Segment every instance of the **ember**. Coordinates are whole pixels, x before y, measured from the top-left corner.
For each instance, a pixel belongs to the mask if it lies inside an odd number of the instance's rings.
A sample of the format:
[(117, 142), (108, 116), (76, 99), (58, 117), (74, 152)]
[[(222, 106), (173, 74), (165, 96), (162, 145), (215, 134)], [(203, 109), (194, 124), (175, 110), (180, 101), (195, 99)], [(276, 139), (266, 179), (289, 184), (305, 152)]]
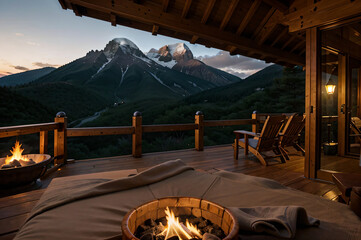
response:
[(35, 164), (36, 162), (32, 159), (27, 158), (25, 155), (22, 155), (22, 152), (25, 150), (20, 147), (23, 145), (18, 142), (20, 141), (16, 141), (15, 146), (10, 151), (12, 154), (12, 156), (7, 156), (5, 160), (5, 162), (1, 167), (1, 169), (13, 168), (31, 165)]

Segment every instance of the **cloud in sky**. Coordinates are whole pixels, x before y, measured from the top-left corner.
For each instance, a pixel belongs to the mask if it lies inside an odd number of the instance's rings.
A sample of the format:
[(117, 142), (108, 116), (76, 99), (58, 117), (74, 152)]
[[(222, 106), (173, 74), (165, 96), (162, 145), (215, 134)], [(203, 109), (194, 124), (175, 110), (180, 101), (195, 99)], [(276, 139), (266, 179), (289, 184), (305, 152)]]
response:
[(25, 35), (22, 33), (15, 33), (15, 35), (19, 37), (23, 37)]
[(29, 45), (36, 46), (40, 46), (40, 44), (32, 41), (27, 41), (26, 43)]
[(243, 56), (238, 55), (232, 56), (228, 52), (224, 51), (219, 51), (216, 55), (210, 56), (207, 55), (198, 57), (198, 59), (209, 65), (213, 67), (218, 68), (229, 73), (237, 76), (241, 78), (245, 78), (262, 69), (270, 65), (271, 64), (267, 64), (263, 61)]
[(18, 70), (27, 71), (30, 69), (23, 66), (11, 66), (14, 68)]
[(58, 67), (59, 65), (47, 63), (37, 62), (31, 63), (35, 66), (40, 67), (42, 68), (45, 67)]

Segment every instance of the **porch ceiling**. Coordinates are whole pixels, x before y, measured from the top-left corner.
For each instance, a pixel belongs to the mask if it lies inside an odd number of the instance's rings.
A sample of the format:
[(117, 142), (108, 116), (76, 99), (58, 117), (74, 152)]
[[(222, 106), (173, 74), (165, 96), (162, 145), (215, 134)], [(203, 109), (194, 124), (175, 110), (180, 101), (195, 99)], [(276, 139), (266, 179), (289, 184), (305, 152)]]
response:
[[(300, 65), (305, 65), (305, 41), (304, 26), (311, 27), (315, 21), (309, 21), (315, 17), (319, 20), (317, 25), (336, 18), (339, 19), (357, 12), (360, 4), (356, 5), (344, 0), (324, 0), (316, 3), (302, 0), (206, 0), (113, 0), (106, 1), (92, 0), (58, 0), (63, 9), (72, 9), (77, 16), (86, 16), (110, 22), (114, 27), (118, 24), (150, 32), (154, 35), (159, 34), (185, 40), (193, 44), (195, 43), (228, 51), (233, 55), (238, 54), (287, 66)], [(327, 11), (348, 7), (345, 11), (339, 11), (331, 16), (324, 16)], [(308, 14), (311, 8), (313, 14)]]

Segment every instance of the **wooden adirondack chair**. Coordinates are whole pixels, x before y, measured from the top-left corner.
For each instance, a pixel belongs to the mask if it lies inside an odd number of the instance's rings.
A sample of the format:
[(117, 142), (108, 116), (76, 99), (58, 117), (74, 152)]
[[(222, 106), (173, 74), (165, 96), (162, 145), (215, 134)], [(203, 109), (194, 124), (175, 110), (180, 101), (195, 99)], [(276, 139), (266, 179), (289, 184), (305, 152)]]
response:
[(286, 160), (290, 160), (287, 152), (284, 147), (293, 146), (296, 150), (301, 151), (304, 156), (305, 152), (303, 148), (298, 144), (298, 141), (299, 135), (305, 126), (305, 117), (304, 115), (298, 116), (300, 115), (294, 115), (290, 116), (282, 132), (282, 133), (279, 134), (280, 136), (279, 148), (281, 153)]
[(351, 117), (350, 126), (351, 130), (353, 133), (353, 135), (352, 136), (356, 137), (357, 141), (361, 144), (361, 119), (357, 117)]
[[(285, 121), (286, 116), (282, 115), (276, 115), (274, 116), (268, 116), (265, 122), (262, 130), (260, 134), (252, 132), (242, 130), (238, 130), (234, 131), (236, 135), (234, 146), (234, 158), (238, 160), (238, 146), (243, 146), (245, 155), (248, 155), (248, 150), (252, 153), (258, 158), (262, 165), (267, 165), (267, 163), (264, 156), (261, 155), (262, 152), (273, 151), (276, 155), (271, 157), (281, 157), (281, 161), (285, 162), (283, 157), (279, 150), (278, 145), (279, 141), (278, 136), (281, 129)], [(245, 138), (241, 139), (240, 138), (242, 134)], [(249, 136), (254, 137), (249, 139)]]

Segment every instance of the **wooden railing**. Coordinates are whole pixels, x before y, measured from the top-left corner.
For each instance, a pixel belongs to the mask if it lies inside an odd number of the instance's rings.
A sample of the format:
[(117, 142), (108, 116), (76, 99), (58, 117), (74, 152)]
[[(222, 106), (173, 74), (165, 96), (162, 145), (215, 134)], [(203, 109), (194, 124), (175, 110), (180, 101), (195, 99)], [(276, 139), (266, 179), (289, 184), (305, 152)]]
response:
[(204, 147), (204, 128), (207, 127), (228, 126), (247, 125), (252, 125), (252, 131), (259, 132), (260, 124), (264, 123), (266, 117), (273, 114), (261, 114), (254, 112), (251, 119), (216, 120), (205, 120), (202, 112), (198, 111), (195, 115), (194, 123), (176, 124), (142, 125), (142, 117), (140, 112), (134, 112), (132, 119), (132, 126), (106, 127), (72, 128), (67, 128), (67, 118), (64, 112), (58, 112), (53, 123), (47, 123), (6, 127), (0, 127), (0, 138), (39, 133), (40, 139), (39, 145), (40, 153), (47, 153), (48, 147), (48, 131), (54, 131), (54, 157), (56, 157), (55, 164), (61, 164), (66, 163), (67, 155), (67, 137), (86, 137), (93, 136), (116, 135), (132, 135), (132, 153), (133, 157), (141, 157), (142, 153), (142, 139), (143, 133), (165, 132), (182, 131), (189, 131), (194, 130), (195, 138), (195, 150), (202, 151)]

